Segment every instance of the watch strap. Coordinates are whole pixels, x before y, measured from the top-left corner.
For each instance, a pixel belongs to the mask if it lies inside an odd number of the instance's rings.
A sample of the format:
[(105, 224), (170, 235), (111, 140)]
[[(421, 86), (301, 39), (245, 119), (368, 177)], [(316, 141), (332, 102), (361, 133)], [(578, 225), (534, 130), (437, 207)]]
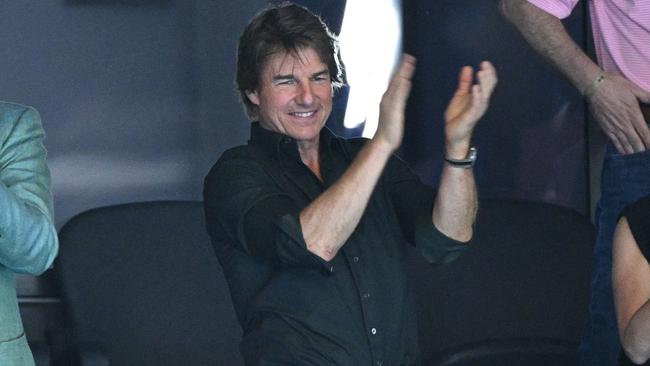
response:
[(477, 150), (475, 147), (471, 147), (466, 158), (462, 159), (455, 159), (445, 156), (444, 160), (453, 167), (471, 168), (474, 164), (476, 160), (477, 156)]

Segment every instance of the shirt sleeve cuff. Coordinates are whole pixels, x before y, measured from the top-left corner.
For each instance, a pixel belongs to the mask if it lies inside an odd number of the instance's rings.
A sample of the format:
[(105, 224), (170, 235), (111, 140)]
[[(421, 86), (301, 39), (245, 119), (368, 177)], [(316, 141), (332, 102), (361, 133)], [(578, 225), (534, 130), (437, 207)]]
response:
[(452, 262), (468, 249), (471, 242), (461, 242), (453, 239), (440, 232), (431, 221), (430, 215), (427, 218), (423, 217), (420, 218), (416, 229), (416, 248), (427, 261), (432, 264), (444, 264)]
[(284, 265), (294, 267), (309, 267), (323, 270), (326, 274), (334, 271), (333, 265), (319, 256), (309, 251), (302, 233), (299, 218), (294, 214), (287, 214), (279, 218), (277, 224), (279, 229), (278, 236), (275, 241), (278, 255), (280, 262)]
[(560, 19), (565, 19), (570, 15), (578, 0), (560, 0), (562, 1), (554, 0), (528, 0), (529, 3), (546, 12)]

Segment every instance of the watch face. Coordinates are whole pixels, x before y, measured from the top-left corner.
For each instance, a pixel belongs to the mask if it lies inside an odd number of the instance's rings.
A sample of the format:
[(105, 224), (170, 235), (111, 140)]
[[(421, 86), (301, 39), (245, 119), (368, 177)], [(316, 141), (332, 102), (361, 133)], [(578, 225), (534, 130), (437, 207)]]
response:
[(477, 157), (477, 150), (475, 147), (471, 147), (468, 155), (467, 160), (471, 161), (472, 163), (475, 162), (475, 161)]

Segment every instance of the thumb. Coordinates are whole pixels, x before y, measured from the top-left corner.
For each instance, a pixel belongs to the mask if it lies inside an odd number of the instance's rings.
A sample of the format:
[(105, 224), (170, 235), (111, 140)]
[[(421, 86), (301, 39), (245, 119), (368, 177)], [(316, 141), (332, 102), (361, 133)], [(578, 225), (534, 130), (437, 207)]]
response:
[(630, 81), (631, 86), (632, 86), (631, 90), (634, 95), (638, 99), (642, 102), (648, 104), (650, 104), (650, 91), (647, 91), (643, 89), (633, 82)]
[(637, 98), (646, 104), (650, 104), (650, 92), (642, 91), (643, 92), (639, 94), (641, 95), (637, 95)]

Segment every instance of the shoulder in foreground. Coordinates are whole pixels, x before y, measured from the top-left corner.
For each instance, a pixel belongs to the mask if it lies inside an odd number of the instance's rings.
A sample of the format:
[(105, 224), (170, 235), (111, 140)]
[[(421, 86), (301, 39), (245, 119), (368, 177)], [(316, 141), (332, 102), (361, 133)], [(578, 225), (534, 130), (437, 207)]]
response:
[(0, 115), (4, 116), (6, 114), (21, 114), (28, 110), (36, 111), (35, 110), (35, 109), (31, 107), (12, 102), (0, 101)]
[(40, 117), (37, 111), (32, 107), (27, 106), (15, 103), (9, 102), (0, 101), (0, 120), (4, 126), (8, 123), (14, 124), (20, 120), (28, 121), (24, 123), (32, 123), (30, 124), (40, 125)]

